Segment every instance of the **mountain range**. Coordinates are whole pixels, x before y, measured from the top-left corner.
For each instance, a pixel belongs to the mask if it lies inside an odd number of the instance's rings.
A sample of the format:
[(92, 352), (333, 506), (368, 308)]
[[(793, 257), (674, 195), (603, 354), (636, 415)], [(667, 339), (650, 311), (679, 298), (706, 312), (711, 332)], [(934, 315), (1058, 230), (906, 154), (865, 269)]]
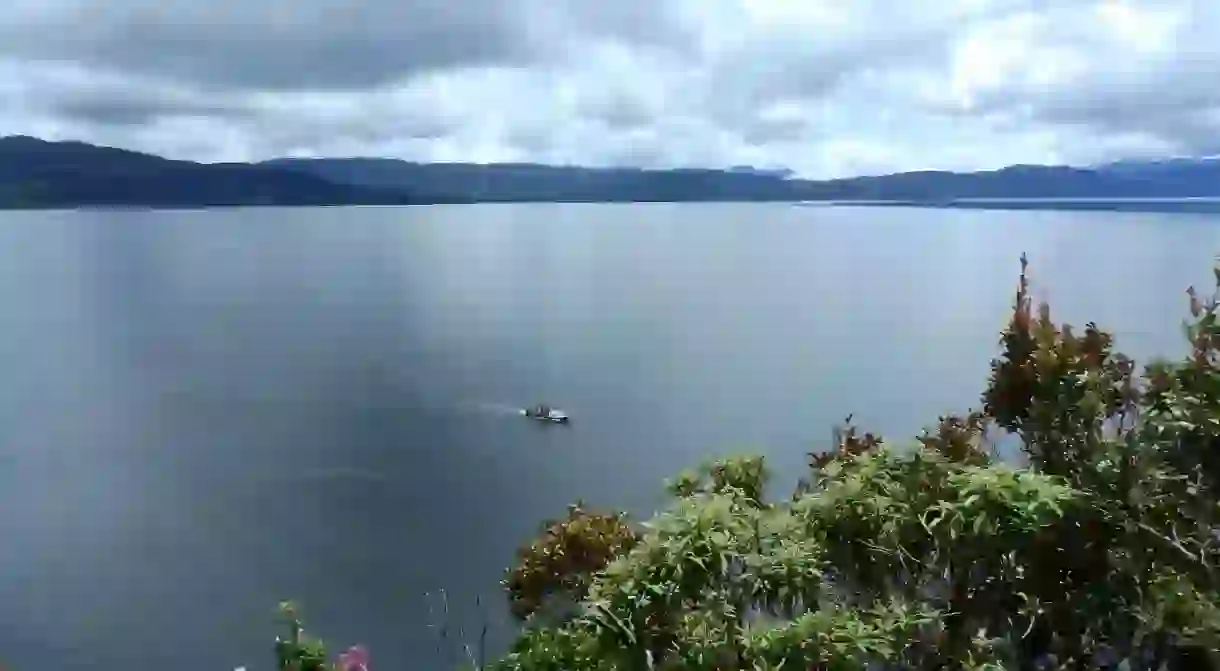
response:
[(922, 171), (819, 181), (799, 179), (783, 168), (674, 169), (600, 168), (532, 164), (418, 163), (386, 158), (285, 158), (256, 163), (197, 163), (79, 142), (51, 142), (26, 136), (0, 137), (0, 208), (131, 207), (193, 207), (271, 205), (294, 206), (375, 204), (382, 205), (491, 202), (775, 201), (887, 201), (921, 205), (951, 205), (962, 199), (1140, 199), (1220, 198), (1220, 160), (1208, 158), (1155, 161), (1124, 161), (1091, 167), (1019, 165), (991, 171), (968, 172)]

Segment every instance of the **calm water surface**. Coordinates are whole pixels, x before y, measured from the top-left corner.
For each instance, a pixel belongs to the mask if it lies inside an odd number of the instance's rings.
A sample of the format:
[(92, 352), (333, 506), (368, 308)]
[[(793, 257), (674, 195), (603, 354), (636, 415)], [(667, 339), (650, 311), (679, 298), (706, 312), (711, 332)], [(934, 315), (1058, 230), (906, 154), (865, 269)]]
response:
[[(448, 589), (455, 627), (490, 621), (493, 647), (506, 640), (505, 617), (496, 584), (516, 545), (575, 498), (643, 513), (660, 504), (662, 479), (708, 456), (745, 448), (760, 449), (788, 482), (833, 423), (852, 411), (867, 428), (908, 436), (941, 413), (975, 404), (1008, 306), (1021, 250), (1034, 261), (1037, 293), (1073, 322), (1093, 320), (1117, 330), (1121, 347), (1136, 356), (1177, 349), (1185, 286), (1209, 281), (1213, 253), (1220, 250), (1220, 218), (1188, 215), (958, 211), (718, 205), (550, 205), (130, 213), (2, 213), (0, 229), (0, 663), (12, 669), (176, 668), (184, 671), (271, 667), (276, 602), (301, 599), (313, 629), (335, 644), (364, 642), (381, 669), (443, 669), (424, 593)], [(514, 407), (550, 401), (574, 415), (571, 427), (539, 426), (514, 415)]]

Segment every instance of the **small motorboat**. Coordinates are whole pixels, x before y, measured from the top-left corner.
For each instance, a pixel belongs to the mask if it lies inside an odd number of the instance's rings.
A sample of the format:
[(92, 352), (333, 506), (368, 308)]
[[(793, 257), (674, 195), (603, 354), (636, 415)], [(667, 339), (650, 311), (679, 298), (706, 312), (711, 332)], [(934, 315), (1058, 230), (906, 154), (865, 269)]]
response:
[(569, 419), (568, 415), (562, 411), (545, 405), (538, 405), (538, 406), (521, 410), (521, 414), (529, 418), (541, 421), (547, 421), (557, 423), (567, 423)]

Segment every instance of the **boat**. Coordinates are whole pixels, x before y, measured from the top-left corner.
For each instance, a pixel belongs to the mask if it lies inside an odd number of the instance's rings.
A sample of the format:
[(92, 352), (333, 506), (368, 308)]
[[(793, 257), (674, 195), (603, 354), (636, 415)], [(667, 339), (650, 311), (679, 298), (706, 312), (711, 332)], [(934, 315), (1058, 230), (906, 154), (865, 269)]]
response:
[(539, 405), (532, 408), (527, 408), (520, 411), (523, 416), (540, 421), (547, 421), (557, 423), (567, 423), (569, 420), (569, 416), (561, 410), (555, 409), (545, 405)]

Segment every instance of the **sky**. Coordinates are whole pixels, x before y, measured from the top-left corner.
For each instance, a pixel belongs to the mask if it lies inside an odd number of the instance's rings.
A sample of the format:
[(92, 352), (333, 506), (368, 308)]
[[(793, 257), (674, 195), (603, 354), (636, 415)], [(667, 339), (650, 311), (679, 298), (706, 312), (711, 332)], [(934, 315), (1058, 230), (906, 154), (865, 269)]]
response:
[(420, 161), (524, 161), (571, 165), (663, 167), (789, 167), (805, 177), (822, 178), (923, 169), (976, 170), (1021, 163), (1086, 165), (1114, 159), (1218, 154), (1220, 138), (1220, 0), (12, 0), (0, 17), (0, 133), (80, 140), (200, 161), (250, 161), (282, 156), (384, 156)]

